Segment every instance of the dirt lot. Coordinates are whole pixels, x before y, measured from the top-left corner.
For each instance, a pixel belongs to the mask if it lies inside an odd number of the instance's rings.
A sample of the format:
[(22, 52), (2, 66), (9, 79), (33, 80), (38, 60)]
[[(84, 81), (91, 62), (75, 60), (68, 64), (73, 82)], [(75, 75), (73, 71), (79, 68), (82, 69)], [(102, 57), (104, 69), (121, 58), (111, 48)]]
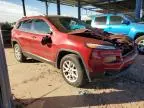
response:
[(110, 108), (144, 108), (144, 55), (139, 55), (137, 58), (136, 63), (127, 70), (128, 74), (127, 75), (115, 80), (109, 81), (99, 81), (89, 84), (86, 85), (83, 89), (81, 88), (76, 88), (69, 85), (64, 81), (61, 75), (59, 70), (48, 64), (43, 63), (32, 60), (30, 60), (25, 63), (20, 63), (16, 61), (13, 55), (13, 51), (11, 48), (7, 48), (6, 50), (5, 48), (6, 54), (8, 67), (11, 86), (12, 92), (15, 98), (15, 101), (18, 107), (19, 108), (23, 107), (26, 108), (59, 108), (82, 107), (90, 108), (88, 107), (96, 108), (94, 107), (103, 108), (103, 107)]

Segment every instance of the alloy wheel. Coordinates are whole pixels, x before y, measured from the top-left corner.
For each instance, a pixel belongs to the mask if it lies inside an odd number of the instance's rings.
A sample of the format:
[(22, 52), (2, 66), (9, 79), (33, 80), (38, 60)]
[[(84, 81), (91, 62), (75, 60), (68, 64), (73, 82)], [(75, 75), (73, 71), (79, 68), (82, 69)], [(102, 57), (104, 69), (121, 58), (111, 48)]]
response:
[(62, 69), (64, 76), (68, 81), (72, 83), (77, 81), (78, 77), (78, 71), (76, 66), (72, 61), (68, 60), (64, 61), (64, 62), (62, 66)]
[(15, 56), (17, 60), (20, 60), (21, 58), (21, 53), (20, 48), (17, 44), (14, 49)]
[(138, 50), (142, 52), (144, 52), (144, 40), (140, 40), (138, 43)]

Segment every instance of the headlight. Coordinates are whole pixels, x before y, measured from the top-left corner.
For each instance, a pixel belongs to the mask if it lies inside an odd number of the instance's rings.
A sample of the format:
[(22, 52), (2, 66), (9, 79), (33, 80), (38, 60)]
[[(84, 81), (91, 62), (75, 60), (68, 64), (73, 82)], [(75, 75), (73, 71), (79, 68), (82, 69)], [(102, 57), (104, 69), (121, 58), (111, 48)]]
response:
[(86, 43), (86, 46), (90, 48), (103, 49), (110, 49), (111, 50), (116, 49), (114, 46), (110, 46), (97, 44), (90, 43)]

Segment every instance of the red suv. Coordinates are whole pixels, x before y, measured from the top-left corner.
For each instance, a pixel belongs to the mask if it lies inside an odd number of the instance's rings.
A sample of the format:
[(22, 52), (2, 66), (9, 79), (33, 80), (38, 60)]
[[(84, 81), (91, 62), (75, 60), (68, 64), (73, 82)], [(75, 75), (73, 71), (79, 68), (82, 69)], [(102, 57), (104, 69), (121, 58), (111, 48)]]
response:
[(74, 86), (79, 87), (83, 85), (87, 81), (91, 82), (97, 77), (103, 76), (109, 77), (117, 76), (121, 75), (128, 66), (132, 64), (137, 54), (134, 47), (134, 43), (131, 40), (124, 36), (119, 35), (115, 36), (104, 32), (98, 29), (94, 29), (85, 25), (83, 22), (75, 18), (62, 16), (34, 16), (30, 17), (25, 17), (18, 21), (18, 22), (12, 31), (12, 45), (14, 49), (14, 53), (17, 60), (21, 62), (25, 61), (27, 57), (29, 57), (40, 61), (47, 62), (52, 64), (59, 69), (61, 69), (64, 79), (70, 84)]

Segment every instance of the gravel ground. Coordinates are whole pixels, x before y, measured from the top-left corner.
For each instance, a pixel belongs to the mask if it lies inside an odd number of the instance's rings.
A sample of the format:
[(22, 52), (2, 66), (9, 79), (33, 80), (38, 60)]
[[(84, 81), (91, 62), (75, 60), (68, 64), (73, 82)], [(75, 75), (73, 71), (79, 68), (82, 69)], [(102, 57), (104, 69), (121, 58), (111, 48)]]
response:
[(64, 81), (61, 75), (59, 70), (48, 64), (47, 64), (32, 60), (29, 60), (25, 63), (20, 63), (16, 61), (13, 55), (13, 50), (10, 48), (6, 48), (8, 49), (5, 49), (6, 54), (9, 73), (10, 81), (12, 92), (14, 98), (15, 104), (17, 108), (66, 108), (77, 107), (84, 108), (82, 107), (89, 108), (96, 108), (94, 107), (102, 108), (106, 107), (107, 108), (144, 108), (144, 55), (139, 55), (136, 60), (136, 62), (126, 71), (128, 71), (127, 75), (121, 77), (117, 79), (109, 81), (99, 81), (87, 84), (84, 88), (76, 88), (69, 85)]

